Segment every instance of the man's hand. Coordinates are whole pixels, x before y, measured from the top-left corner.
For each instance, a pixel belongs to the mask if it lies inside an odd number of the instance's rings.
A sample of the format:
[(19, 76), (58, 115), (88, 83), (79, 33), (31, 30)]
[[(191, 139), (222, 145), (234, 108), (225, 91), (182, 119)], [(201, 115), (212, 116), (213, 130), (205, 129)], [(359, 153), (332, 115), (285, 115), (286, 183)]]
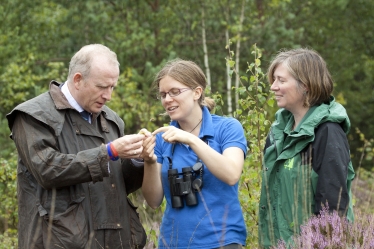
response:
[(134, 134), (132, 135), (126, 135), (115, 140), (112, 143), (118, 153), (119, 158), (138, 158), (143, 150), (143, 141), (145, 137), (145, 135), (141, 134)]

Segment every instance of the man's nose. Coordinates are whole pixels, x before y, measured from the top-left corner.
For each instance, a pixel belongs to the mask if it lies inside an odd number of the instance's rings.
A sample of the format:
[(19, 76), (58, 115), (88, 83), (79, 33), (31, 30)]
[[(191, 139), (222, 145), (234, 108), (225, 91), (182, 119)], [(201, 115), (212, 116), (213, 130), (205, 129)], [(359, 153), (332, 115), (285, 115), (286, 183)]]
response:
[(112, 88), (108, 88), (107, 90), (106, 88), (102, 96), (106, 101), (110, 101), (111, 99), (111, 97), (113, 90)]

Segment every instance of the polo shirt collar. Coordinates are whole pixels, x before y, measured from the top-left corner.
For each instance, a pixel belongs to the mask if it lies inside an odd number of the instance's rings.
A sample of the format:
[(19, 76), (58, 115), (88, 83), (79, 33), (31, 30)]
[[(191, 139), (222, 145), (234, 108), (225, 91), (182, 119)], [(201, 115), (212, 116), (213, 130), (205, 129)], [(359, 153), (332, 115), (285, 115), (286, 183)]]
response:
[[(201, 127), (200, 129), (199, 138), (208, 137), (214, 137), (214, 130), (212, 118), (211, 114), (206, 106), (203, 106), (202, 109), (202, 114), (203, 118)], [(170, 125), (180, 128), (178, 122), (174, 120), (172, 121), (171, 121)]]

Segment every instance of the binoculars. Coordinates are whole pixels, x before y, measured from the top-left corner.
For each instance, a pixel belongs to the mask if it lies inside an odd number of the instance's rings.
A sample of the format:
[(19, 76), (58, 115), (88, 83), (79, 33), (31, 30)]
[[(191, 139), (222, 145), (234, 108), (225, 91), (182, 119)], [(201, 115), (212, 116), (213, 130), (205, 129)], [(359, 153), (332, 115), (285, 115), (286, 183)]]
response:
[(187, 206), (192, 206), (197, 205), (198, 201), (197, 202), (196, 192), (200, 191), (202, 186), (202, 178), (196, 178), (196, 172), (202, 169), (202, 163), (198, 162), (192, 167), (186, 167), (182, 168), (182, 176), (180, 177), (177, 169), (168, 169), (168, 179), (170, 186), (171, 200), (173, 208), (182, 208), (184, 205), (183, 196)]

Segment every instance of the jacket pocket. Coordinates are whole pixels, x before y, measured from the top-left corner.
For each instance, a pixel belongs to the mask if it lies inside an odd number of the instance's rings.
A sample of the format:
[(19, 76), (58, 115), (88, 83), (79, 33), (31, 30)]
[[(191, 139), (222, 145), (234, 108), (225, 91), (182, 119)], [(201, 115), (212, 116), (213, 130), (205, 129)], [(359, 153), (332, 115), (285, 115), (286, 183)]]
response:
[(147, 237), (144, 229), (140, 221), (139, 216), (139, 215), (136, 210), (137, 209), (129, 199), (128, 197), (127, 199), (129, 206), (129, 216), (131, 235), (132, 245), (136, 246), (133, 248), (142, 248), (145, 246)]
[(70, 206), (65, 212), (58, 214), (53, 217), (50, 227), (50, 219), (49, 215), (45, 215), (43, 221), (42, 229), (43, 235), (43, 243), (46, 248), (48, 242), (49, 244), (48, 248), (59, 249), (63, 248), (70, 249), (80, 249), (84, 248), (88, 240), (88, 231), (86, 219), (84, 211), (82, 205), (83, 197), (78, 202)]

